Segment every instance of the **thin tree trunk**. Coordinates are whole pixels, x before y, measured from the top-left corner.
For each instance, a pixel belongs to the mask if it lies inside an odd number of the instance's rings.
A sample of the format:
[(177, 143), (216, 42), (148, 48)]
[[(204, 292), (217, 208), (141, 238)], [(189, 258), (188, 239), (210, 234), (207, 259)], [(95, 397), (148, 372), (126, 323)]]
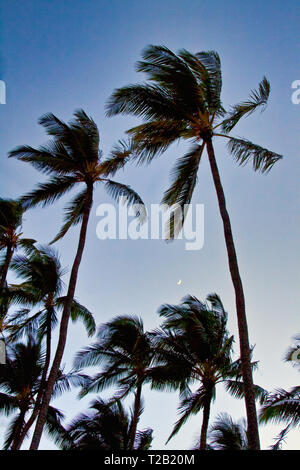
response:
[(227, 211), (225, 197), (215, 157), (213, 146), (211, 140), (207, 140), (207, 148), (211, 170), (217, 195), (220, 212), (222, 218), (230, 272), (235, 292), (236, 308), (237, 315), (242, 369), (243, 380), (245, 391), (245, 399), (248, 428), (248, 434), (249, 448), (253, 450), (259, 450), (260, 445), (253, 382), (251, 365), (250, 352), (244, 295), (242, 283), (239, 272), (238, 264), (229, 215)]
[(1, 292), (5, 285), (7, 275), (10, 264), (13, 254), (13, 248), (10, 243), (7, 247), (5, 259), (1, 274), (0, 281), (0, 292)]
[(31, 415), (20, 434), (20, 435), (14, 442), (12, 446), (12, 450), (19, 450), (27, 434), (38, 415), (46, 384), (48, 369), (49, 369), (51, 354), (51, 339), (52, 335), (51, 328), (51, 319), (53, 311), (53, 294), (48, 299), (51, 305), (48, 306), (47, 311), (47, 320), (46, 343), (46, 354), (44, 367), (41, 379), (40, 387), (37, 396), (35, 404), (33, 411)]
[(93, 188), (92, 186), (88, 188), (87, 195), (79, 239), (77, 251), (72, 268), (65, 305), (63, 311), (60, 325), (59, 340), (49, 376), (40, 411), (31, 443), (30, 450), (36, 450), (38, 449), (47, 415), (48, 408), (50, 401), (53, 389), (59, 370), (65, 347), (71, 307), (74, 297), (78, 274), (78, 272), (84, 249), (86, 237), (88, 222), (92, 204)]
[(212, 391), (208, 390), (205, 399), (205, 401), (203, 409), (203, 418), (201, 430), (200, 443), (200, 450), (206, 450), (207, 437), (208, 425), (209, 425), (210, 411), (212, 396)]
[(134, 410), (131, 424), (130, 428), (129, 443), (129, 450), (133, 450), (134, 449), (134, 445), (139, 418), (139, 414), (140, 410), (141, 400), (142, 385), (140, 382), (137, 386), (137, 387), (135, 395)]

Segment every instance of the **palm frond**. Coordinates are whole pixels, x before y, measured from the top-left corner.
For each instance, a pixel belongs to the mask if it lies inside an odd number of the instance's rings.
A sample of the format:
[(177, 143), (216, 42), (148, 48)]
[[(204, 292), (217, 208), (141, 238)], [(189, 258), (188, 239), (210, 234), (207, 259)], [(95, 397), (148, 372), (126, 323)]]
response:
[[(75, 322), (80, 319), (83, 323), (89, 336), (91, 336), (95, 333), (96, 329), (96, 325), (93, 314), (89, 310), (74, 299), (72, 305), (70, 315), (72, 321)], [(66, 297), (61, 297), (56, 300), (56, 305), (62, 308), (65, 306)]]
[(7, 416), (18, 409), (18, 403), (15, 397), (5, 393), (0, 393), (0, 412), (5, 414)]
[(174, 115), (186, 119), (186, 117), (180, 108), (174, 100), (171, 94), (161, 87), (156, 85), (141, 84), (143, 85), (131, 85), (115, 90), (109, 99), (106, 105), (106, 115), (110, 117), (119, 114), (131, 114), (142, 117), (149, 120), (173, 119)]
[(283, 158), (282, 156), (267, 149), (257, 145), (248, 140), (244, 139), (236, 138), (231, 137), (228, 142), (227, 145), (230, 152), (233, 156), (236, 162), (240, 165), (244, 165), (251, 161), (253, 166), (254, 171), (260, 171), (261, 173), (265, 173), (269, 172), (275, 163)]
[(182, 137), (185, 138), (187, 135), (187, 125), (185, 121), (161, 119), (145, 123), (134, 127), (126, 131), (132, 139), (131, 150), (131, 158), (137, 160), (137, 164), (150, 163), (155, 156), (159, 156), (168, 149), (171, 144)]
[(190, 204), (195, 186), (197, 181), (197, 176), (200, 160), (204, 149), (204, 145), (197, 145), (183, 157), (179, 158), (172, 172), (172, 183), (169, 189), (165, 191), (162, 201), (163, 204), (166, 204), (170, 207), (178, 205), (178, 211), (176, 210), (170, 218), (166, 227), (167, 239), (172, 239), (176, 237), (183, 225), (186, 214), (186, 205)]
[(79, 194), (75, 196), (71, 202), (65, 207), (64, 212), (64, 223), (62, 227), (59, 232), (51, 242), (50, 244), (53, 244), (65, 236), (68, 231), (72, 226), (77, 226), (82, 220), (87, 194), (87, 190), (86, 188), (79, 193)]
[(64, 175), (58, 177), (54, 176), (50, 178), (48, 182), (40, 183), (35, 190), (22, 196), (20, 200), (24, 208), (26, 209), (40, 205), (45, 206), (50, 204), (59, 199), (66, 193), (72, 189), (77, 181), (77, 178), (74, 176), (62, 176)]
[(286, 437), (286, 436), (290, 430), (290, 424), (288, 424), (279, 434), (275, 439), (275, 443), (270, 446), (270, 450), (281, 450), (283, 442), (284, 444)]
[(175, 424), (172, 432), (168, 438), (167, 443), (178, 433), (181, 428), (192, 414), (197, 414), (203, 408), (206, 396), (205, 388), (200, 387), (197, 391), (185, 399), (180, 402), (179, 408), (182, 416), (180, 418)]
[(125, 164), (129, 161), (132, 154), (133, 149), (132, 148), (132, 144), (130, 140), (129, 141), (119, 140), (117, 144), (114, 145), (110, 153), (109, 158), (103, 161), (99, 166), (99, 174), (102, 176), (112, 176), (120, 169), (124, 168)]
[(136, 206), (136, 216), (140, 224), (144, 223), (146, 219), (147, 215), (146, 209), (144, 204), (138, 193), (133, 190), (130, 186), (120, 183), (114, 181), (109, 179), (102, 179), (105, 183), (105, 187), (109, 195), (114, 199), (118, 201), (121, 197), (122, 202), (131, 206)]
[(300, 422), (300, 387), (298, 386), (288, 391), (282, 389), (278, 389), (275, 393), (269, 395), (265, 403), (260, 411), (259, 419), (261, 423), (265, 423), (272, 422), (276, 424), (279, 423), (290, 423), (290, 426), (293, 427), (299, 426)]
[[(225, 387), (228, 392), (234, 397), (237, 398), (242, 399), (245, 397), (245, 393), (244, 386), (243, 382), (238, 380), (231, 380), (227, 379), (229, 380), (225, 380)], [(256, 399), (260, 401), (260, 405), (264, 403), (268, 395), (268, 392), (264, 388), (254, 384), (253, 388), (254, 394)]]
[(229, 112), (226, 118), (222, 123), (222, 127), (223, 131), (228, 132), (232, 130), (242, 117), (252, 114), (256, 109), (262, 107), (262, 111), (265, 109), (268, 99), (270, 92), (270, 84), (265, 76), (259, 84), (258, 90), (252, 90), (248, 100), (235, 105)]
[(195, 54), (196, 57), (205, 69), (207, 76), (203, 81), (203, 86), (205, 90), (205, 94), (208, 108), (211, 113), (216, 113), (216, 115), (222, 115), (224, 111), (221, 102), (222, 78), (220, 57), (216, 51), (210, 50), (212, 51), (203, 51)]

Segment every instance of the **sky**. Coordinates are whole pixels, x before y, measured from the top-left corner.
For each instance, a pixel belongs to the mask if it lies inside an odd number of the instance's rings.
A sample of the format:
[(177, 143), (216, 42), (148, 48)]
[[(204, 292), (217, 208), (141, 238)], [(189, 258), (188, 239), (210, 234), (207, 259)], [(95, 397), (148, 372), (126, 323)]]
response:
[[(247, 98), (265, 74), (271, 83), (270, 100), (265, 113), (255, 113), (236, 127), (235, 135), (245, 137), (284, 156), (268, 175), (255, 174), (250, 166), (238, 167), (230, 156), (223, 141), (215, 142), (216, 155), (229, 209), (246, 299), (250, 341), (255, 347), (254, 358), (260, 362), (254, 381), (269, 391), (279, 387), (287, 389), (298, 384), (299, 372), (283, 361), (284, 352), (292, 343), (292, 337), (299, 332), (299, 169), (299, 105), (292, 104), (292, 82), (300, 78), (299, 63), (299, 33), (300, 5), (298, 0), (263, 2), (256, 0), (242, 3), (237, 0), (185, 0), (53, 0), (1, 1), (1, 48), (0, 79), (6, 82), (6, 104), (0, 104), (1, 135), (0, 170), (1, 197), (17, 198), (42, 180), (43, 176), (26, 164), (6, 158), (12, 148), (22, 144), (37, 146), (48, 141), (43, 128), (37, 124), (38, 117), (50, 111), (63, 120), (70, 120), (75, 109), (82, 108), (97, 122), (101, 136), (101, 147), (105, 156), (127, 129), (140, 122), (137, 118), (122, 116), (107, 118), (103, 107), (115, 87), (142, 81), (144, 77), (135, 71), (134, 66), (146, 44), (165, 45), (175, 51), (184, 47), (194, 53), (204, 50), (217, 50), (221, 58), (223, 77), (222, 97), (225, 108)], [(202, 160), (193, 202), (204, 205), (204, 247), (197, 251), (186, 251), (182, 240), (167, 244), (161, 240), (98, 240), (96, 208), (101, 203), (112, 202), (100, 186), (95, 195), (84, 256), (80, 269), (76, 297), (95, 314), (98, 325), (120, 314), (134, 314), (142, 317), (146, 330), (159, 327), (158, 307), (164, 303), (179, 303), (184, 294), (192, 294), (203, 300), (211, 291), (219, 294), (228, 313), (228, 327), (236, 339), (235, 350), (237, 358), (238, 342), (233, 289), (230, 278), (222, 227), (207, 157)], [(201, 415), (193, 417), (167, 446), (163, 447), (177, 418), (178, 394), (152, 391), (146, 388), (144, 392), (145, 408), (139, 428), (153, 427), (154, 431), (153, 449), (190, 449), (200, 432)], [(176, 144), (149, 166), (128, 166), (114, 178), (130, 185), (140, 194), (146, 205), (160, 202), (163, 192), (168, 187), (170, 171), (175, 161), (187, 148), (186, 144)], [(65, 199), (51, 207), (27, 211), (23, 227), (23, 234), (45, 244), (53, 238), (61, 223)], [(212, 422), (218, 413), (228, 410), (235, 419), (245, 416), (244, 403), (229, 396), (220, 385), (217, 390), (217, 398), (212, 407)], [(74, 353), (90, 342), (80, 324), (70, 326), (64, 361), (66, 370), (72, 367)], [(76, 401), (76, 390), (56, 400), (55, 404), (70, 418), (87, 408), (92, 396)], [(57, 245), (63, 266), (71, 267), (79, 230), (74, 229)], [(261, 430), (262, 448), (269, 448), (282, 426), (263, 426)], [(294, 430), (288, 436), (285, 449), (299, 449), (299, 437)], [(40, 448), (52, 450), (56, 446), (44, 436)], [(8, 422), (0, 416), (0, 435)]]

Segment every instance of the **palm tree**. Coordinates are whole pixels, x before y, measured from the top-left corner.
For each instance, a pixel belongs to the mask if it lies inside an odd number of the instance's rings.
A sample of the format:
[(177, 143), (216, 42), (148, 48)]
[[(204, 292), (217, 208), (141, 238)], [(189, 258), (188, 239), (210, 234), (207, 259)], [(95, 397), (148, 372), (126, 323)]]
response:
[[(76, 287), (78, 272), (84, 249), (89, 218), (92, 205), (94, 188), (97, 183), (102, 183), (114, 199), (125, 195), (129, 204), (142, 204), (140, 197), (130, 187), (107, 178), (116, 172), (118, 167), (114, 162), (102, 160), (102, 155), (99, 149), (99, 132), (95, 123), (83, 110), (79, 110), (74, 113), (74, 118), (68, 125), (52, 114), (45, 114), (39, 121), (45, 128), (47, 132), (52, 138), (47, 145), (36, 149), (30, 146), (21, 146), (10, 152), (9, 156), (30, 163), (37, 169), (51, 176), (47, 183), (42, 183), (30, 193), (21, 198), (22, 206), (27, 209), (39, 205), (48, 205), (54, 202), (79, 185), (83, 185), (82, 189), (72, 200), (65, 210), (65, 223), (53, 241), (57, 241), (67, 233), (71, 226), (81, 223), (78, 245), (71, 272), (68, 289), (60, 324), (59, 340), (48, 379), (46, 388), (31, 445), (32, 451), (38, 448), (47, 414), (47, 410), (64, 351), (67, 337), (68, 324)], [(116, 156), (114, 150), (111, 155)]]
[(0, 251), (5, 251), (5, 256), (0, 269), (0, 290), (1, 294), (5, 286), (7, 274), (13, 254), (15, 249), (21, 247), (26, 249), (33, 246), (36, 240), (22, 238), (23, 233), (21, 231), (23, 211), (22, 205), (17, 201), (9, 199), (4, 199), (0, 198)]
[[(93, 401), (90, 406), (91, 412), (81, 414), (72, 421), (71, 424), (57, 434), (55, 441), (60, 447), (63, 450), (130, 450), (129, 444), (130, 440), (131, 419), (119, 400), (112, 402), (106, 402), (98, 398)], [(152, 437), (152, 428), (137, 432), (134, 444), (134, 450), (147, 450), (151, 447)]]
[[(26, 343), (15, 343), (8, 348), (7, 361), (5, 366), (2, 366), (0, 378), (0, 411), (8, 415), (14, 414), (13, 418), (9, 425), (5, 438), (4, 449), (14, 448), (14, 444), (18, 440), (24, 426), (26, 415), (35, 405), (35, 400), (40, 388), (41, 377), (43, 373), (45, 358), (39, 342), (32, 337), (29, 337)], [(62, 418), (63, 414), (55, 408), (49, 406), (46, 420), (47, 432), (53, 433), (56, 426)]]
[[(24, 308), (9, 316), (7, 330), (11, 333), (9, 337), (9, 341), (19, 339), (24, 333), (29, 335), (37, 330), (39, 340), (46, 336), (46, 354), (43, 372), (40, 387), (33, 412), (26, 424), (18, 441), (14, 449), (20, 448), (24, 438), (35, 420), (38, 414), (46, 383), (47, 376), (50, 363), (51, 353), (52, 329), (57, 323), (57, 313), (62, 310), (65, 302), (65, 297), (61, 296), (63, 284), (62, 279), (64, 272), (62, 268), (57, 254), (52, 248), (46, 247), (39, 249), (35, 248), (26, 256), (16, 256), (11, 263), (11, 269), (20, 277), (25, 281), (21, 284), (10, 287), (10, 304), (17, 303), (32, 307), (41, 307), (41, 309), (29, 316), (30, 309)], [(71, 311), (71, 320), (75, 321), (80, 318), (83, 322), (89, 336), (93, 335), (96, 329), (93, 315), (87, 309), (74, 299), (73, 300)]]
[(245, 419), (242, 419), (236, 422), (235, 423), (229, 414), (225, 413), (220, 413), (215, 420), (209, 431), (209, 441), (208, 450), (224, 450), (233, 451), (248, 450), (247, 424)]
[(141, 411), (142, 389), (143, 385), (151, 380), (153, 352), (150, 335), (144, 331), (143, 323), (141, 319), (135, 316), (120, 316), (103, 325), (99, 330), (97, 342), (79, 352), (76, 357), (75, 362), (75, 367), (80, 369), (82, 367), (102, 365), (103, 371), (88, 379), (80, 394), (82, 396), (91, 392), (98, 392), (111, 385), (116, 385), (119, 389), (115, 399), (119, 400), (127, 396), (130, 392), (135, 391), (135, 395), (133, 413), (130, 430), (129, 443), (129, 448), (133, 449), (134, 444), (136, 437), (137, 427)]
[(194, 55), (186, 50), (180, 50), (177, 55), (164, 46), (148, 46), (142, 54), (143, 60), (137, 63), (137, 71), (146, 73), (147, 83), (130, 85), (116, 90), (109, 99), (107, 106), (107, 115), (128, 114), (142, 117), (145, 122), (127, 131), (131, 137), (131, 148), (133, 157), (140, 163), (151, 162), (154, 157), (164, 152), (172, 143), (181, 139), (187, 139), (193, 141), (193, 146), (187, 154), (179, 158), (172, 173), (172, 184), (163, 196), (163, 202), (171, 206), (179, 205), (182, 210), (175, 225), (173, 217), (169, 229), (169, 235), (172, 239), (181, 227), (186, 213), (186, 205), (190, 203), (197, 180), (198, 169), (205, 147), (207, 151), (223, 225), (230, 272), (235, 292), (236, 305), (243, 375), (246, 391), (245, 396), (250, 449), (259, 449), (259, 437), (250, 359), (250, 349), (243, 288), (241, 280), (228, 210), (213, 147), (213, 138), (223, 138), (227, 140), (229, 150), (238, 164), (243, 165), (251, 160), (254, 171), (268, 172), (278, 160), (283, 157), (245, 139), (233, 137), (229, 134), (242, 117), (249, 115), (259, 108), (264, 108), (267, 102), (270, 90), (270, 84), (264, 76), (257, 90), (253, 90), (247, 100), (234, 106), (226, 113), (221, 102), (222, 80), (220, 58), (215, 51), (201, 52)]
[[(241, 360), (232, 361), (232, 350), (234, 337), (230, 336), (226, 328), (227, 316), (220, 298), (216, 294), (212, 294), (207, 297), (207, 301), (203, 302), (192, 296), (186, 296), (180, 305), (163, 305), (159, 310), (159, 314), (165, 318), (162, 328), (154, 333), (154, 345), (156, 352), (156, 357), (162, 371), (161, 377), (155, 376), (156, 388), (167, 388), (180, 389), (180, 408), (181, 416), (176, 423), (168, 441), (173, 437), (192, 414), (197, 414), (202, 408), (203, 414), (200, 442), (200, 449), (205, 451), (207, 444), (207, 434), (210, 415), (211, 405), (215, 398), (217, 384), (222, 383), (231, 394), (240, 398), (245, 394), (244, 385), (241, 379)], [(264, 394), (264, 390), (255, 385), (255, 392), (258, 398)], [(190, 389), (190, 384), (198, 384), (197, 390), (192, 393)], [(252, 363), (252, 367), (256, 367), (257, 363)]]

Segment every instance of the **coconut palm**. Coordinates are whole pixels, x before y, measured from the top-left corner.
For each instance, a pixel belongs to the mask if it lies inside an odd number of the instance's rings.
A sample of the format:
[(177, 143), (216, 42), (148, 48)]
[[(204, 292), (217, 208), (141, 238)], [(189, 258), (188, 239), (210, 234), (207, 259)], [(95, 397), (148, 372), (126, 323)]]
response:
[[(40, 405), (44, 391), (51, 357), (52, 328), (57, 324), (58, 318), (58, 314), (63, 308), (66, 298), (61, 295), (63, 286), (62, 278), (64, 271), (61, 266), (58, 255), (51, 247), (40, 247), (40, 249), (35, 248), (26, 256), (17, 256), (12, 260), (11, 267), (15, 274), (23, 279), (23, 283), (10, 287), (10, 304), (17, 303), (27, 307), (39, 307), (38, 311), (32, 314), (28, 308), (24, 308), (8, 316), (8, 325), (7, 329), (10, 334), (9, 339), (10, 341), (18, 339), (24, 334), (31, 335), (34, 331), (38, 332), (38, 338), (46, 337), (46, 353), (43, 373), (41, 380), (40, 389), (36, 399), (35, 407), (32, 414), (26, 424), (18, 441), (18, 447), (20, 447), (24, 438), (38, 415)], [(93, 335), (95, 331), (95, 322), (91, 312), (74, 299), (73, 300), (71, 311), (71, 321), (82, 320), (89, 336)]]
[(35, 242), (35, 240), (23, 238), (23, 233), (21, 232), (23, 211), (22, 205), (17, 201), (9, 199), (4, 199), (0, 198), (0, 251), (5, 251), (5, 255), (0, 270), (0, 294), (5, 286), (8, 269), (15, 249), (22, 247), (26, 249), (32, 246)]
[(143, 385), (151, 379), (152, 369), (153, 351), (149, 334), (144, 331), (143, 323), (141, 319), (135, 316), (119, 316), (99, 328), (97, 342), (87, 347), (78, 353), (75, 360), (75, 367), (79, 369), (85, 367), (102, 365), (102, 370), (94, 376), (88, 379), (80, 394), (82, 396), (91, 392), (98, 392), (111, 385), (117, 385), (118, 389), (115, 399), (120, 399), (126, 397), (129, 393), (134, 391), (135, 395), (133, 413), (130, 430), (129, 448), (133, 449), (136, 437), (137, 427), (141, 411), (142, 389)]
[[(10, 152), (9, 156), (17, 158), (22, 161), (28, 162), (41, 172), (51, 176), (47, 182), (39, 184), (37, 188), (21, 198), (22, 206), (27, 209), (39, 205), (48, 205), (59, 199), (75, 187), (82, 186), (79, 192), (65, 208), (65, 222), (53, 242), (63, 237), (71, 227), (80, 223), (81, 225), (78, 245), (71, 272), (67, 294), (60, 324), (59, 340), (47, 384), (35, 431), (32, 440), (31, 449), (34, 450), (38, 448), (42, 433), (52, 392), (64, 352), (67, 336), (68, 324), (76, 287), (78, 272), (84, 249), (89, 218), (93, 200), (94, 189), (97, 183), (102, 183), (108, 192), (113, 198), (126, 197), (128, 204), (139, 204), (140, 209), (143, 203), (138, 195), (130, 187), (107, 178), (115, 173), (118, 167), (113, 162), (102, 160), (102, 154), (99, 149), (99, 132), (95, 123), (83, 110), (79, 110), (74, 113), (74, 118), (68, 125), (51, 113), (43, 116), (39, 121), (45, 128), (48, 134), (52, 137), (48, 144), (37, 149), (30, 146), (21, 146)], [(113, 149), (112, 155), (116, 158), (116, 153)], [(139, 211), (141, 218), (143, 214)]]
[[(12, 414), (14, 415), (8, 427), (5, 438), (4, 449), (14, 448), (14, 445), (18, 440), (24, 426), (27, 413), (31, 411), (34, 407), (36, 398), (39, 392), (41, 380), (44, 368), (45, 356), (39, 341), (32, 337), (29, 337), (26, 343), (15, 343), (8, 348), (7, 360), (5, 366), (1, 366), (0, 383), (0, 411), (8, 416)], [(63, 414), (55, 408), (49, 405), (46, 422), (47, 431), (52, 434), (61, 421)], [(73, 374), (68, 375), (61, 374), (56, 384), (56, 394), (70, 387), (70, 383), (76, 383), (77, 377)]]
[[(198, 171), (205, 147), (207, 151), (224, 230), (230, 272), (235, 292), (237, 314), (243, 375), (246, 391), (245, 395), (247, 418), (249, 429), (249, 445), (251, 449), (259, 449), (259, 438), (253, 384), (250, 361), (250, 349), (243, 289), (226, 201), (215, 156), (213, 142), (215, 138), (222, 138), (227, 140), (229, 150), (238, 164), (243, 165), (251, 161), (255, 170), (266, 174), (281, 157), (281, 156), (246, 139), (232, 137), (230, 133), (242, 117), (250, 115), (257, 109), (265, 107), (270, 91), (270, 85), (266, 78), (261, 81), (257, 90), (253, 90), (248, 99), (234, 106), (226, 113), (222, 105), (221, 96), (222, 80), (220, 59), (216, 51), (200, 52), (195, 55), (185, 50), (179, 51), (177, 55), (164, 46), (148, 46), (142, 54), (143, 60), (137, 63), (137, 71), (146, 73), (147, 82), (136, 84), (117, 89), (110, 98), (107, 105), (107, 115), (129, 114), (143, 118), (145, 122), (127, 131), (131, 138), (131, 155), (140, 163), (150, 163), (154, 157), (163, 153), (172, 143), (181, 139), (187, 139), (194, 143), (187, 154), (178, 159), (173, 170), (171, 187), (164, 193), (163, 202), (171, 206), (178, 205), (183, 210), (177, 213), (176, 221), (172, 216), (168, 229), (170, 239), (175, 237), (182, 226), (186, 212), (186, 207), (191, 201), (196, 184)], [(130, 157), (130, 152), (116, 163), (123, 166)]]
[[(91, 411), (82, 414), (77, 417), (64, 429), (58, 432), (55, 441), (62, 450), (129, 450), (131, 422), (132, 417), (127, 413), (120, 401), (104, 401), (98, 398), (93, 401), (89, 407)], [(134, 444), (134, 450), (147, 450), (151, 447), (152, 437), (152, 428), (137, 432)]]
[[(153, 339), (157, 360), (162, 370), (161, 378), (157, 374), (155, 378), (155, 387), (163, 389), (180, 389), (180, 403), (179, 408), (181, 415), (168, 439), (169, 440), (176, 434), (191, 415), (197, 414), (203, 409), (203, 415), (200, 442), (200, 449), (205, 451), (207, 443), (207, 434), (210, 415), (211, 405), (215, 398), (217, 384), (223, 383), (228, 391), (234, 396), (241, 398), (245, 395), (244, 385), (242, 381), (241, 363), (240, 359), (232, 361), (232, 352), (234, 337), (230, 336), (226, 327), (227, 319), (227, 314), (218, 295), (212, 294), (207, 297), (206, 302), (202, 302), (195, 297), (189, 295), (185, 297), (180, 305), (163, 305), (159, 310), (160, 316), (165, 317), (161, 330), (156, 331)], [(255, 392), (258, 398), (266, 393), (260, 386), (255, 386)], [(190, 388), (193, 384), (198, 386), (195, 392), (191, 392)], [(252, 363), (252, 367), (256, 367), (257, 363)]]

